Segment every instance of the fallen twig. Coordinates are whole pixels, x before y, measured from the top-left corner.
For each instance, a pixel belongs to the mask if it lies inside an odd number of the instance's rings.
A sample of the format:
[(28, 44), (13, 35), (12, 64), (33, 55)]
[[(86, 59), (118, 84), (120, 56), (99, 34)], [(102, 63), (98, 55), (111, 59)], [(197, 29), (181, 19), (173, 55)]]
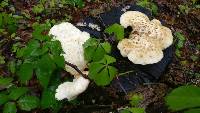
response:
[(82, 72), (80, 69), (79, 70), (77, 66), (66, 61), (65, 60), (65, 64), (66, 64), (74, 69), (81, 75), (86, 79), (89, 79), (87, 75), (83, 73)]

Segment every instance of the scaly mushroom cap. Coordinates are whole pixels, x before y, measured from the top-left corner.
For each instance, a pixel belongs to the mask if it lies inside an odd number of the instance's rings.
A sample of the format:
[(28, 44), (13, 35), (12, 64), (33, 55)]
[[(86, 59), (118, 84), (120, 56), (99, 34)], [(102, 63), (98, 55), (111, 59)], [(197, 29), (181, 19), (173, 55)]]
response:
[[(80, 31), (80, 30), (70, 23), (66, 22), (59, 24), (52, 27), (50, 30), (49, 34), (54, 36), (55, 41), (56, 40), (59, 40), (61, 43), (62, 48), (64, 52), (63, 57), (64, 55), (65, 61), (66, 61), (75, 65), (82, 71), (87, 67), (87, 63), (85, 59), (84, 58), (84, 51), (82, 45), (90, 38), (90, 34), (89, 33)], [(80, 74), (76, 71), (71, 67), (67, 65), (65, 66), (67, 71), (73, 75), (75, 76)]]
[(147, 22), (135, 22), (132, 26), (133, 30), (132, 33), (143, 34), (145, 34), (149, 36), (149, 38), (150, 38), (156, 43), (160, 44), (160, 45), (162, 49), (163, 50), (170, 46), (173, 42), (173, 38), (172, 33), (170, 29), (161, 25), (160, 21), (156, 19), (151, 20), (153, 21)]
[(161, 34), (157, 36), (160, 37), (160, 42), (163, 46), (162, 45), (162, 49), (165, 49), (171, 45), (172, 45), (173, 41), (173, 36), (171, 30), (169, 28), (162, 26), (161, 27)]
[(127, 26), (131, 26), (136, 22), (149, 22), (150, 21), (148, 17), (144, 14), (138, 11), (129, 11), (125, 12), (125, 13), (121, 15), (120, 20), (120, 24), (125, 28), (129, 27)]
[(130, 35), (130, 39), (124, 39), (118, 43), (118, 46), (117, 46), (120, 51), (122, 56), (124, 57), (128, 57), (129, 60), (136, 64), (141, 64), (143, 65), (156, 63), (160, 61), (163, 57), (163, 53), (162, 50), (149, 40), (148, 36), (144, 35), (140, 36), (135, 34), (131, 34), (133, 35)]
[(173, 38), (171, 30), (169, 28), (162, 26), (161, 22), (159, 20), (155, 19), (154, 19), (150, 21), (148, 17), (144, 14), (140, 12), (136, 11), (126, 11), (120, 18), (120, 22), (122, 26), (126, 27), (131, 26), (133, 30), (132, 31), (129, 37), (129, 39), (124, 39), (118, 43), (118, 48), (120, 51), (122, 56), (124, 57), (128, 57), (129, 60), (136, 64), (141, 64), (143, 65), (156, 63), (160, 61), (163, 57), (163, 53), (162, 51), (171, 45), (173, 41)]
[(160, 21), (156, 19), (152, 19), (154, 20), (151, 20), (151, 22), (157, 25), (162, 25)]

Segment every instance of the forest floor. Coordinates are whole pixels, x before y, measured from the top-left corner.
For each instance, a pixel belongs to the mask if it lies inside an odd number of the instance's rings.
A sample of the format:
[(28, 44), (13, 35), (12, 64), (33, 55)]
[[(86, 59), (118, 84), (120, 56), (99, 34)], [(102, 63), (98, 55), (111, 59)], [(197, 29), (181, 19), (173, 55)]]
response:
[[(177, 32), (181, 32), (184, 36), (185, 39), (184, 46), (177, 50), (177, 44), (179, 40), (178, 38), (174, 38), (174, 55), (172, 63), (168, 67), (166, 71), (164, 76), (156, 83), (143, 84), (139, 87), (132, 93), (138, 93), (142, 94), (144, 98), (139, 106), (146, 108), (147, 113), (171, 113), (167, 108), (165, 104), (164, 97), (173, 89), (179, 86), (188, 84), (192, 84), (200, 86), (200, 65), (199, 61), (200, 51), (200, 8), (194, 8), (192, 2), (188, 0), (178, 0), (174, 1), (170, 0), (154, 0), (154, 2), (158, 7), (158, 13), (153, 17), (164, 22), (166, 26), (171, 29), (173, 33)], [(61, 21), (68, 20), (73, 23), (76, 23), (88, 16), (93, 16), (107, 11), (122, 4), (134, 4), (138, 1), (128, 0), (107, 0), (107, 2), (104, 0), (97, 0), (94, 2), (86, 2), (84, 8), (67, 7), (63, 9), (56, 9), (47, 13), (43, 14), (35, 15), (32, 11), (32, 7), (37, 4), (37, 1), (25, 0), (11, 0), (12, 4), (8, 7), (16, 9), (15, 13), (18, 14), (26, 13), (31, 17), (22, 21), (16, 34), (22, 39), (21, 42), (26, 43), (31, 37), (32, 29), (30, 28), (24, 29), (23, 25), (27, 25), (36, 22), (40, 16), (40, 21), (41, 23), (48, 19), (52, 20)], [(80, 95), (79, 99), (81, 100), (78, 105), (74, 104), (67, 104), (62, 108), (61, 113), (107, 113), (113, 110), (121, 107), (125, 107), (128, 105), (128, 101), (129, 95), (119, 94), (112, 91), (108, 88), (100, 88), (92, 84), (87, 91)], [(3, 46), (1, 51), (4, 51), (3, 55), (8, 59), (12, 57), (9, 52), (5, 52), (13, 42), (9, 42), (6, 46)], [(0, 75), (9, 74), (6, 67), (6, 63), (0, 66)], [(36, 113), (49, 112), (45, 111), (36, 110), (32, 113)], [(10, 8), (1, 10), (10, 13)], [(180, 8), (181, 4), (184, 8)]]

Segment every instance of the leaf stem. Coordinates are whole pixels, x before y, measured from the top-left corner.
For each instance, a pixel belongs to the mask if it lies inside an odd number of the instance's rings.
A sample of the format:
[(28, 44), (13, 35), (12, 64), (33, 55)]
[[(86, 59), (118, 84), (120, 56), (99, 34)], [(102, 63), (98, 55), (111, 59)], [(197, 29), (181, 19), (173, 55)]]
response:
[(120, 76), (134, 72), (136, 70), (130, 70), (132, 71), (128, 71), (123, 73), (119, 73), (118, 76)]
[(78, 68), (77, 66), (66, 61), (65, 62), (66, 64), (74, 69), (81, 75), (82, 75), (82, 77), (86, 78), (84, 79), (89, 79), (87, 75), (82, 73), (83, 72), (79, 69)]

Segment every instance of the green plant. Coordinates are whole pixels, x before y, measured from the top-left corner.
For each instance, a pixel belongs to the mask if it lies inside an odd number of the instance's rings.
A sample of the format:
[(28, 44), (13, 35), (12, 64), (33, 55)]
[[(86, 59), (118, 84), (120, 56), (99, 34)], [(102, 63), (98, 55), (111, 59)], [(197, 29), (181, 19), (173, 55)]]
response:
[(4, 64), (5, 62), (5, 57), (1, 55), (0, 56), (0, 64)]
[(84, 48), (84, 55), (86, 60), (90, 62), (89, 67), (89, 75), (90, 79), (94, 80), (96, 84), (101, 86), (108, 85), (116, 75), (117, 73), (117, 69), (114, 67), (110, 65), (115, 62), (116, 62), (115, 58), (112, 57), (106, 54), (110, 54), (111, 50), (111, 46), (108, 42), (100, 43), (100, 40), (93, 38), (91, 38), (85, 42), (83, 46)]
[(76, 6), (80, 7), (78, 8), (83, 8), (84, 6), (85, 5), (83, 0), (62, 0), (62, 2), (60, 3), (64, 4), (68, 4), (75, 7)]
[(47, 35), (43, 35), (43, 34), (47, 29), (48, 31), (48, 26), (44, 25), (39, 25), (41, 26), (36, 26), (32, 35), (33, 35), (33, 39), (29, 41), (29, 42), (26, 46), (22, 48), (17, 51), (17, 57), (22, 60), (20, 61), (22, 62), (19, 66), (19, 68), (17, 72), (17, 74), (21, 83), (25, 83), (31, 79), (33, 75), (33, 73), (34, 71), (37, 77), (37, 78), (42, 86), (45, 88), (48, 86), (50, 79), (53, 75), (54, 71), (58, 70), (60, 68), (64, 68), (64, 57), (59, 55), (62, 53), (62, 49), (59, 41), (53, 41), (50, 39), (52, 38)]
[(184, 111), (184, 113), (199, 113), (200, 111), (199, 106), (200, 108), (200, 88), (195, 86), (190, 85), (188, 86), (182, 86), (172, 90), (171, 93), (168, 94), (165, 99), (167, 106), (168, 104), (169, 109), (173, 110), (174, 111)]
[(43, 4), (38, 4), (34, 6), (32, 10), (34, 12), (32, 13), (38, 14), (42, 13), (44, 11), (45, 7), (44, 8)]
[(140, 102), (143, 100), (143, 96), (139, 94), (137, 94), (133, 95), (130, 99), (130, 103), (131, 107), (121, 110), (120, 113), (145, 113), (145, 109), (140, 107), (138, 107)]
[(124, 30), (123, 26), (122, 26), (118, 24), (114, 24), (105, 29), (105, 32), (109, 34), (115, 33), (113, 34), (117, 35), (115, 36), (118, 41), (122, 40), (124, 37)]
[(182, 53), (181, 49), (184, 47), (185, 41), (186, 40), (183, 34), (179, 32), (175, 32), (175, 36), (177, 41), (175, 55), (176, 53), (176, 56), (180, 58)]
[[(118, 71), (114, 66), (115, 61), (116, 63), (116, 59), (110, 55), (112, 50), (112, 47), (109, 42), (103, 42), (99, 39), (91, 38), (90, 39), (86, 41), (83, 45), (84, 49), (84, 55), (85, 59), (89, 62), (89, 78), (93, 80), (94, 80), (95, 83), (100, 86), (104, 86), (108, 85), (117, 75)], [(104, 32), (110, 34), (114, 33), (116, 40), (119, 41), (123, 39), (124, 37), (124, 28), (120, 25), (118, 24), (114, 24), (106, 28)]]
[(57, 8), (61, 8), (65, 5), (69, 5), (74, 7), (83, 8), (84, 6), (85, 5), (83, 0), (59, 0), (61, 1), (53, 0), (40, 0), (40, 2), (32, 8), (32, 10), (35, 14), (39, 14), (48, 9)]
[(140, 0), (136, 2), (136, 4), (142, 7), (149, 9), (152, 13), (152, 14), (157, 15), (158, 13), (158, 9), (157, 5), (150, 0), (151, 1), (147, 0)]
[(188, 8), (190, 7), (186, 4), (187, 5), (178, 5), (179, 9), (181, 13), (186, 14), (184, 13), (188, 14), (188, 12), (189, 12), (191, 8)]
[[(39, 105), (39, 101), (38, 97), (34, 96), (30, 96), (35, 99), (23, 99), (25, 98), (21, 96), (27, 95), (28, 98), (27, 92), (28, 94), (29, 90), (27, 87), (17, 87), (13, 84), (12, 83), (13, 79), (11, 78), (5, 78), (1, 77), (0, 80), (0, 84), (1, 88), (6, 89), (8, 90), (2, 91), (0, 93), (0, 106), (2, 106), (4, 105), (3, 109), (3, 113), (16, 113), (17, 111), (17, 106), (20, 106), (20, 109), (29, 111), (35, 108)], [(30, 103), (34, 103), (34, 105), (32, 104)], [(28, 101), (29, 103), (25, 102)], [(36, 100), (38, 101), (35, 101)]]
[(189, 10), (195, 9), (199, 9), (200, 7), (199, 2), (198, 4), (198, 0), (191, 0), (190, 2), (178, 5), (179, 11), (183, 14), (187, 14), (191, 11)]
[(116, 62), (116, 59), (112, 57), (111, 56), (105, 55), (102, 60), (95, 62), (90, 63), (89, 68), (89, 77), (93, 80), (94, 80), (95, 83), (100, 86), (104, 86), (109, 84), (117, 74), (117, 69), (111, 65), (112, 63)]
[[(17, 43), (13, 45), (12, 52), (16, 54), (16, 59), (8, 62), (8, 68), (13, 75), (17, 75), (22, 87), (18, 87), (12, 82), (14, 78), (6, 78), (4, 77), (0, 78), (0, 84), (1, 88), (5, 89), (5, 91), (0, 92), (0, 106), (4, 106), (3, 111), (6, 113), (12, 112), (13, 113), (17, 112), (17, 108), (22, 109), (20, 110), (30, 111), (36, 108), (40, 108), (45, 109), (50, 108), (56, 112), (60, 109), (62, 102), (58, 102), (55, 98), (55, 90), (60, 83), (61, 83), (59, 73), (60, 75), (60, 71), (64, 69), (64, 57), (60, 55), (62, 53), (62, 49), (59, 41), (53, 41), (51, 37), (46, 34), (51, 26), (50, 24), (34, 24), (33, 28), (34, 30), (32, 34), (33, 38), (23, 47), (19, 47), (24, 45), (20, 44), (22, 43)], [(42, 88), (41, 97), (31, 95), (33, 92), (30, 91), (27, 86), (30, 81), (36, 81), (41, 83), (36, 85)], [(35, 76), (36, 74), (36, 80)]]
[(2, 2), (1, 0), (0, 6), (3, 8), (9, 5), (9, 0), (3, 0)]
[(3, 12), (4, 13), (0, 13), (0, 37), (2, 34), (6, 34), (7, 32), (7, 30), (10, 34), (15, 33), (18, 27), (16, 26), (18, 26), (17, 22), (18, 18), (14, 17), (12, 14), (8, 14)]

